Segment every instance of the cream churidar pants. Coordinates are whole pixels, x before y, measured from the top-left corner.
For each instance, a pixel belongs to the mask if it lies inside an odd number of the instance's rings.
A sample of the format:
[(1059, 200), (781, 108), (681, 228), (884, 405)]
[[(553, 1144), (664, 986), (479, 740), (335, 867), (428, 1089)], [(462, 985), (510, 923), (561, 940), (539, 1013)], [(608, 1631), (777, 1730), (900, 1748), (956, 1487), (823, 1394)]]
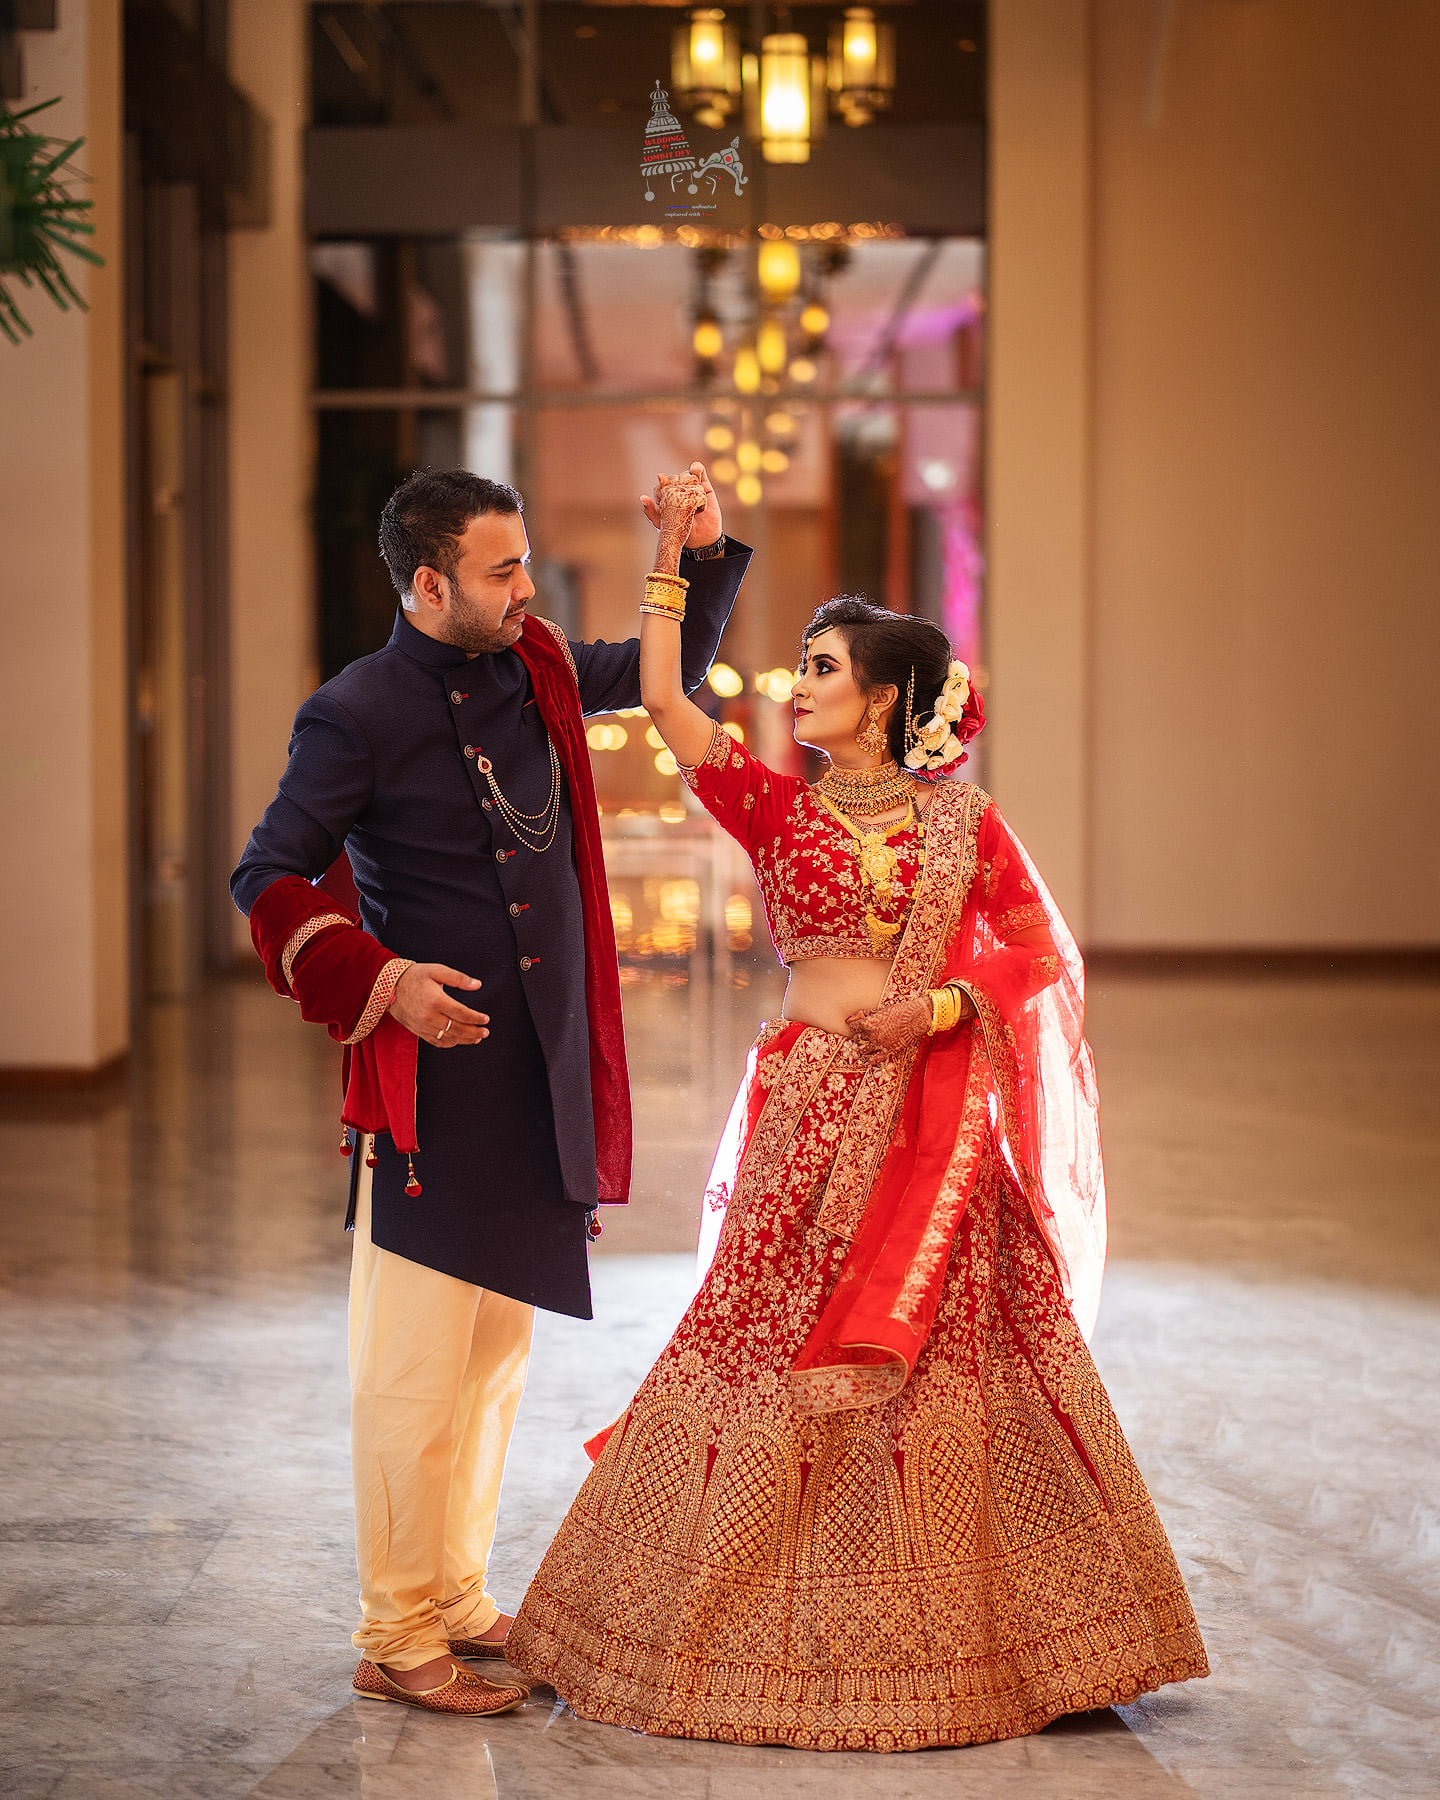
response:
[(535, 1309), (375, 1247), (371, 1239), (371, 1171), (361, 1160), (349, 1301), (349, 1348), (352, 1397), (352, 1451), (362, 1626), (352, 1641), (371, 1660), (405, 1670), (446, 1654), (447, 1638), (483, 1634), (500, 1614), (485, 1585), (507, 1449), (526, 1375)]

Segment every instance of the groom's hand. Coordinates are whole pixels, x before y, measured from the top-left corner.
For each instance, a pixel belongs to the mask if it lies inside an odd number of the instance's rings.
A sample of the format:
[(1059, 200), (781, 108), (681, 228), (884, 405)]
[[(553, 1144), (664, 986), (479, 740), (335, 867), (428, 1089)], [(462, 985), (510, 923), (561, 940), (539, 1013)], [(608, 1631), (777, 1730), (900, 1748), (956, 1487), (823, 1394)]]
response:
[[(704, 465), (696, 460), (689, 467), (688, 473), (700, 487), (704, 496), (704, 504), (695, 514), (684, 546), (692, 550), (705, 548), (715, 543), (722, 534), (723, 524), (720, 503)], [(641, 496), (641, 504), (650, 523), (658, 530), (661, 522), (657, 488), (657, 496)]]
[(446, 986), (478, 991), (481, 981), (445, 965), (418, 962), (403, 972), (397, 984), (389, 1010), (399, 1023), (430, 1044), (445, 1048), (478, 1043), (488, 1036), (489, 1015), (472, 1010), (446, 993)]

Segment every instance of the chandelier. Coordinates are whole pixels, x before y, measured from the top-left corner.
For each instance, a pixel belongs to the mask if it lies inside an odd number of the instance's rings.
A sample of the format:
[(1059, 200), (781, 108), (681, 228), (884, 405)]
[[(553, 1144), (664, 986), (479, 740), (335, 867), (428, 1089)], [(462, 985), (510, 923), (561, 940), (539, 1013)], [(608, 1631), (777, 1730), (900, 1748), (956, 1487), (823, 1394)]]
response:
[(702, 127), (719, 130), (743, 103), (746, 135), (759, 143), (764, 161), (779, 164), (808, 163), (812, 144), (824, 136), (831, 111), (849, 127), (863, 126), (891, 105), (895, 84), (894, 29), (877, 21), (872, 7), (851, 6), (829, 27), (827, 56), (813, 55), (806, 35), (794, 30), (763, 35), (757, 49), (741, 55), (739, 32), (720, 7), (696, 7), (672, 36), (671, 91)]
[[(807, 392), (817, 380), (832, 317), (825, 296), (829, 282), (846, 268), (850, 253), (844, 243), (799, 244), (774, 225), (765, 225), (758, 246), (744, 253), (743, 265), (731, 260), (742, 253), (712, 248), (698, 250), (692, 342), (697, 382), (711, 393), (711, 416), (703, 441), (713, 454), (710, 475), (721, 487), (733, 487), (737, 502), (753, 507), (762, 501), (764, 476), (782, 474), (789, 465)], [(719, 277), (728, 271), (724, 297), (716, 292)]]

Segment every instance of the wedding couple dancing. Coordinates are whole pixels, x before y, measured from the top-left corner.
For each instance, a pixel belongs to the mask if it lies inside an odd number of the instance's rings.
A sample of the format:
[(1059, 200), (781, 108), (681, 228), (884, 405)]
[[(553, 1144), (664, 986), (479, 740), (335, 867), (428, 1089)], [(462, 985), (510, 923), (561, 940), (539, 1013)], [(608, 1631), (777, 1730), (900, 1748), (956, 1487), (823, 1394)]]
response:
[[(712, 662), (751, 553), (725, 537), (713, 487), (697, 463), (642, 502), (660, 537), (634, 640), (583, 644), (533, 616), (521, 502), (513, 490), (461, 471), (414, 474), (387, 503), (379, 537), (401, 604), (390, 643), (319, 689), (297, 715), (287, 771), (231, 882), (273, 986), (346, 1046), (341, 1151), (350, 1156), (352, 1433), (361, 1611), (357, 1695), (479, 1717), (514, 1710), (528, 1690), (469, 1666), (498, 1662), (552, 1688), (581, 1716), (656, 1733), (825, 1749), (899, 1750), (1004, 1738), (1207, 1671), (1205, 1652), (1168, 1542), (1086, 1348), (1104, 1260), (1104, 1197), (1080, 955), (1035, 869), (987, 795), (957, 775), (984, 709), (938, 627), (849, 598), (823, 604), (805, 631), (794, 695), (795, 737), (829, 759), (814, 785), (763, 766), (688, 699)], [(485, 1585), (506, 1449), (524, 1381), (535, 1306), (590, 1318), (587, 1251), (598, 1204), (627, 1198), (631, 1132), (618, 973), (583, 716), (643, 703), (701, 803), (749, 852), (788, 983), (783, 1012), (754, 1043), (705, 1198), (708, 1270), (687, 1313), (623, 1415), (590, 1442), (594, 1465), (512, 1621)]]

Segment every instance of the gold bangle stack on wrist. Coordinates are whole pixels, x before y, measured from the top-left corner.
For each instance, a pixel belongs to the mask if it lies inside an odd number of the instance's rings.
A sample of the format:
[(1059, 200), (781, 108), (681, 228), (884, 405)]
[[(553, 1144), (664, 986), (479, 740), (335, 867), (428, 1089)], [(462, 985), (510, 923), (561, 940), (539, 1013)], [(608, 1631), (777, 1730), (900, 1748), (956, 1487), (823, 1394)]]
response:
[(682, 577), (657, 571), (646, 575), (645, 596), (640, 608), (642, 613), (649, 613), (683, 622), (685, 615), (685, 598), (689, 583)]
[(932, 1010), (932, 1023), (929, 1034), (935, 1035), (955, 1028), (964, 1019), (967, 996), (958, 982), (950, 982), (939, 989), (926, 991)]

